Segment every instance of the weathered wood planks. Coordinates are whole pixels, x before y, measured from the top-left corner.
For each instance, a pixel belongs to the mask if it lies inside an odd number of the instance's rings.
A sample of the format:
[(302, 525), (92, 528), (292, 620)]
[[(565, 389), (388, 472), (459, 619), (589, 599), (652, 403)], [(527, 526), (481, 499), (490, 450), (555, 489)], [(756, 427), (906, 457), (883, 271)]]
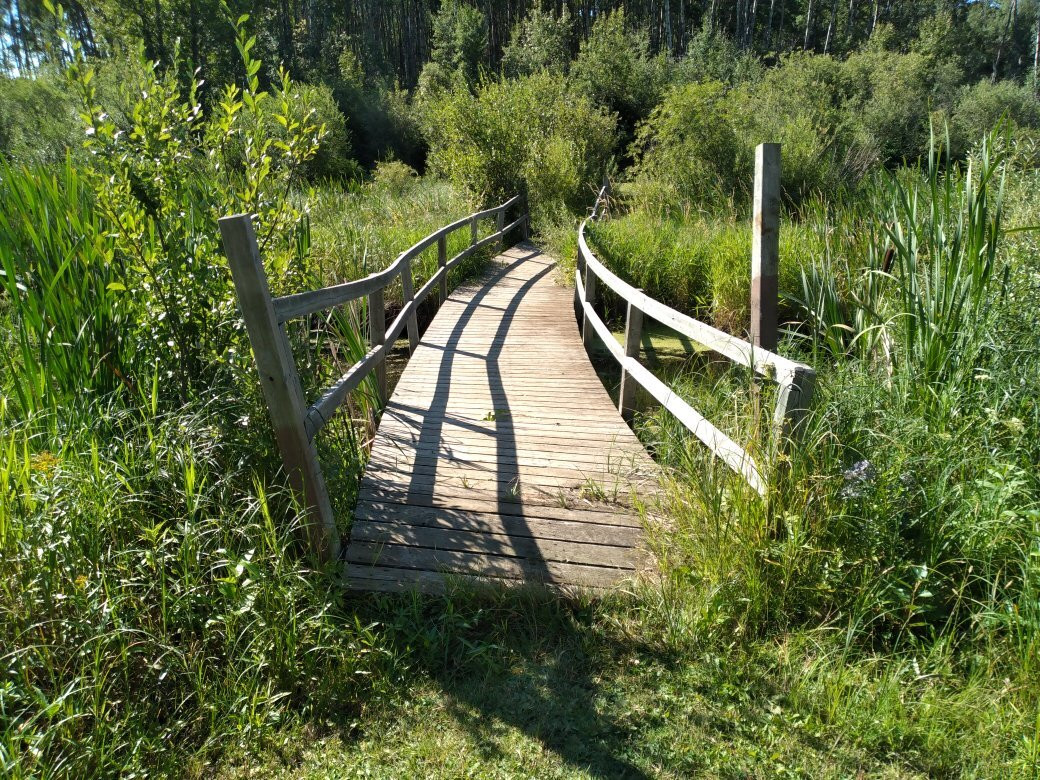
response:
[(545, 584), (555, 587), (608, 588), (638, 575), (649, 566), (637, 504), (656, 493), (658, 468), (623, 421), (589, 361), (572, 314), (572, 292), (554, 281), (554, 262), (527, 243), (499, 255), (484, 279), (451, 293), (419, 342), (387, 406), (374, 441), (345, 555), (349, 586), (364, 590), (441, 592), (453, 578), (472, 583)]

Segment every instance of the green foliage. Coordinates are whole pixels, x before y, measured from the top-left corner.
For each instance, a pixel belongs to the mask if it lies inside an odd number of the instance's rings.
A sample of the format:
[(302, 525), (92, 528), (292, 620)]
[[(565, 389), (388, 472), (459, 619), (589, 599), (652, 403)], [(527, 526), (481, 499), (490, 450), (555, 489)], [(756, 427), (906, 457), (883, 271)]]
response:
[[(660, 203), (724, 204), (731, 200), (738, 188), (745, 188), (748, 175), (747, 155), (743, 154), (733, 123), (724, 85), (719, 82), (707, 82), (674, 87), (639, 128), (632, 149), (632, 157), (637, 161), (634, 169), (640, 194)], [(648, 189), (664, 189), (663, 193), (649, 194)]]
[(70, 148), (77, 149), (80, 140), (75, 99), (65, 90), (62, 76), (49, 70), (32, 78), (22, 77), (9, 78), (0, 74), (0, 155), (18, 164), (61, 163)]
[(718, 81), (729, 84), (736, 84), (757, 81), (762, 75), (762, 65), (750, 52), (741, 52), (730, 37), (718, 29), (705, 25), (690, 38), (685, 56), (675, 63), (673, 79), (679, 83), (686, 82)]
[(181, 776), (229, 741), (262, 733), (303, 713), (328, 714), (350, 705), (378, 671), (382, 657), (374, 634), (340, 607), (338, 580), (302, 565), (295, 552), (295, 528), (275, 519), (287, 511), (287, 496), (264, 485), (238, 456), (246, 446), (234, 429), (221, 431), (219, 420), (236, 418), (248, 410), (239, 403), (221, 397), (171, 415), (115, 411), (98, 402), (76, 415), (66, 406), (51, 426), (62, 433), (42, 436), (0, 415), (0, 569), (5, 585), (0, 597), (0, 624), (6, 673), (1, 689), (0, 764), (8, 777)]
[(877, 150), (883, 160), (888, 162), (913, 161), (927, 149), (930, 113), (945, 107), (961, 78), (960, 69), (947, 61), (936, 62), (924, 54), (869, 50), (851, 56), (844, 65), (847, 80), (853, 90), (845, 110), (849, 117), (851, 129), (860, 145)]
[(293, 104), (312, 127), (324, 129), (320, 144), (314, 154), (302, 164), (305, 177), (312, 181), (328, 178), (336, 179), (360, 178), (361, 169), (352, 157), (350, 136), (344, 116), (338, 107), (331, 89), (324, 85), (298, 84), (291, 98)]
[(951, 152), (957, 156), (964, 156), (976, 140), (982, 137), (1002, 119), (1008, 120), (1013, 128), (1034, 129), (1040, 128), (1040, 102), (1032, 90), (1024, 86), (1008, 81), (993, 82), (981, 81), (973, 85), (967, 86), (960, 92), (950, 118), (950, 134)]
[(245, 89), (230, 85), (223, 89), (208, 115), (202, 111), (195, 79), (184, 89), (173, 70), (162, 72), (145, 64), (126, 87), (128, 113), (124, 119), (98, 103), (93, 70), (79, 54), (69, 69), (70, 84), (80, 93), (90, 153), (95, 163), (86, 172), (95, 196), (95, 207), (116, 239), (113, 251), (121, 260), (117, 283), (134, 307), (132, 322), (124, 323), (124, 337), (135, 340), (136, 363), (114, 367), (118, 374), (137, 384), (156, 371), (164, 377), (163, 386), (182, 404), (197, 387), (208, 387), (221, 369), (238, 367), (238, 332), (232, 326), (234, 299), (229, 273), (220, 253), (216, 220), (232, 212), (257, 214), (259, 237), (278, 279), (290, 271), (301, 214), (285, 197), (301, 167), (313, 158), (324, 129), (313, 124), (305, 109), (301, 111), (292, 82), (283, 71), (281, 82), (272, 92), (260, 89), (258, 73), (262, 65), (249, 54), (256, 41), (240, 30), (237, 41), (247, 78)]
[(569, 90), (561, 79), (544, 72), (513, 81), (485, 82), (475, 96), (459, 91), (427, 102), (423, 124), (430, 146), (429, 165), (433, 171), (468, 189), (481, 203), (499, 202), (520, 192), (527, 192), (535, 216), (550, 215), (562, 208), (581, 209), (587, 199), (589, 182), (600, 180), (613, 147), (615, 121), (586, 98)]
[(485, 60), (487, 29), (486, 19), (479, 9), (457, 0), (447, 0), (441, 6), (433, 20), (433, 33), (431, 62), (447, 73), (459, 73), (470, 85), (475, 84), (480, 74), (480, 69)]
[(579, 93), (588, 97), (594, 102), (618, 114), (621, 128), (627, 134), (632, 132), (638, 122), (648, 116), (661, 97), (667, 82), (667, 61), (663, 56), (653, 57), (650, 53), (648, 38), (645, 33), (631, 32), (626, 27), (626, 16), (622, 9), (598, 17), (592, 27), (587, 39), (582, 42), (579, 53), (571, 68), (571, 77)]
[(502, 68), (506, 75), (512, 77), (530, 75), (543, 69), (558, 74), (564, 74), (570, 65), (573, 27), (569, 8), (565, 6), (559, 15), (545, 9), (541, 2), (532, 7), (528, 15), (514, 26), (508, 45), (503, 49)]

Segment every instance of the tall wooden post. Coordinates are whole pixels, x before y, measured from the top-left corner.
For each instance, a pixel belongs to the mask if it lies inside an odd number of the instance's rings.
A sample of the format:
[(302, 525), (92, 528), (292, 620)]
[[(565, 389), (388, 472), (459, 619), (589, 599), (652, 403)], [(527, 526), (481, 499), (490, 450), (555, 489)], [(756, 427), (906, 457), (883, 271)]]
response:
[(470, 218), (471, 236), (471, 245), (476, 244), (478, 239), (479, 223), (478, 217), (474, 216)]
[(260, 377), (261, 385), (285, 469), (291, 486), (307, 509), (305, 528), (312, 551), (323, 561), (339, 558), (339, 535), (314, 445), (308, 436), (304, 424), (306, 407), (290, 344), (283, 326), (277, 319), (250, 216), (241, 214), (220, 219), (219, 224), (225, 251), (229, 261), (238, 299)]
[[(585, 264), (585, 271), (583, 275), (584, 291), (584, 303), (590, 306), (594, 306), (597, 299), (597, 278), (594, 272), (589, 269), (588, 264)], [(594, 340), (595, 332), (587, 312), (583, 308), (582, 340), (586, 348), (590, 347)]]
[(778, 335), (778, 277), (780, 186), (780, 144), (764, 143), (756, 147), (756, 163), (754, 187), (754, 211), (752, 257), (751, 309), (751, 338), (754, 345), (770, 350), (776, 350)]
[[(384, 343), (386, 334), (385, 325), (385, 312), (384, 289), (380, 287), (372, 291), (368, 297), (369, 331), (369, 339), (370, 347), (374, 348)], [(374, 368), (379, 402), (385, 404), (387, 400), (387, 387), (385, 352)]]
[[(405, 307), (412, 305), (414, 300), (414, 287), (410, 257), (404, 261), (401, 272), (402, 284), (402, 300)], [(419, 340), (417, 313), (413, 310), (406, 319), (406, 327), (409, 343), (409, 354), (415, 353)]]
[(439, 284), (440, 304), (443, 304), (448, 295), (447, 262), (447, 236), (442, 234), (438, 239), (438, 270), (442, 273)]
[[(626, 357), (638, 360), (643, 320), (643, 312), (628, 301), (627, 310), (624, 348)], [(637, 385), (622, 364), (621, 383), (619, 397), (619, 410), (626, 421), (631, 421), (634, 411), (635, 390)]]
[[(505, 222), (505, 209), (500, 209), (496, 215), (496, 232), (501, 234), (503, 229)], [(498, 249), (499, 253), (504, 252), (505, 242), (505, 235), (500, 235), (498, 243)]]

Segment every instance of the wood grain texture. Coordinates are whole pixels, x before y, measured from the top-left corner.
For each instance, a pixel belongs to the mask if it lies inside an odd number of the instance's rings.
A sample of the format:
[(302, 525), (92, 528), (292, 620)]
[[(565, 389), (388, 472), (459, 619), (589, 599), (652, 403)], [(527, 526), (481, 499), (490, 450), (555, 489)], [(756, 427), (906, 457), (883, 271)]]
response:
[(383, 414), (363, 481), (346, 557), (348, 586), (361, 590), (442, 592), (454, 578), (468, 583), (539, 584), (559, 588), (609, 588), (650, 571), (640, 510), (658, 493), (658, 469), (620, 415), (588, 359), (571, 306), (571, 291), (555, 282), (555, 263), (526, 242), (496, 257), (485, 277), (448, 295), (416, 347)]

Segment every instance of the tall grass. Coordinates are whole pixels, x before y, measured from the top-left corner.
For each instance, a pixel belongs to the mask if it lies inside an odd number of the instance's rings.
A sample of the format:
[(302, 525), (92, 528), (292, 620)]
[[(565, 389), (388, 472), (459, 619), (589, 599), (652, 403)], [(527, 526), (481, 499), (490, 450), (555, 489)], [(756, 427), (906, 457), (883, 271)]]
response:
[(128, 335), (133, 323), (131, 310), (126, 305), (124, 259), (117, 254), (110, 229), (94, 207), (94, 192), (69, 160), (50, 170), (18, 170), (0, 160), (0, 283), (11, 329), (1, 355), (9, 381), (6, 388), (15, 394), (20, 415), (72, 407), (130, 384), (128, 377), (136, 375), (136, 341)]
[[(1003, 196), (1009, 181), (1021, 196), (1033, 173), (1009, 166), (997, 133), (982, 141), (964, 170), (944, 163), (937, 147), (926, 166), (900, 170), (845, 204), (807, 203), (800, 228), (820, 235), (801, 272), (800, 321), (780, 348), (813, 363), (818, 372), (816, 398), (799, 443), (767, 503), (750, 494), (665, 412), (646, 411), (639, 432), (673, 471), (664, 511), (671, 523), (655, 535), (669, 585), (654, 609), (665, 626), (681, 620), (674, 637), (696, 634), (812, 641), (793, 653), (808, 660), (791, 674), (795, 700), (872, 751), (897, 753), (926, 775), (1035, 776), (1037, 752), (1038, 560), (1040, 513), (1037, 377), (1040, 366), (1029, 296), (1036, 288), (1035, 237), (1003, 230)], [(754, 436), (754, 405), (747, 401), (748, 383), (701, 368), (680, 373), (674, 386), (726, 431)]]

